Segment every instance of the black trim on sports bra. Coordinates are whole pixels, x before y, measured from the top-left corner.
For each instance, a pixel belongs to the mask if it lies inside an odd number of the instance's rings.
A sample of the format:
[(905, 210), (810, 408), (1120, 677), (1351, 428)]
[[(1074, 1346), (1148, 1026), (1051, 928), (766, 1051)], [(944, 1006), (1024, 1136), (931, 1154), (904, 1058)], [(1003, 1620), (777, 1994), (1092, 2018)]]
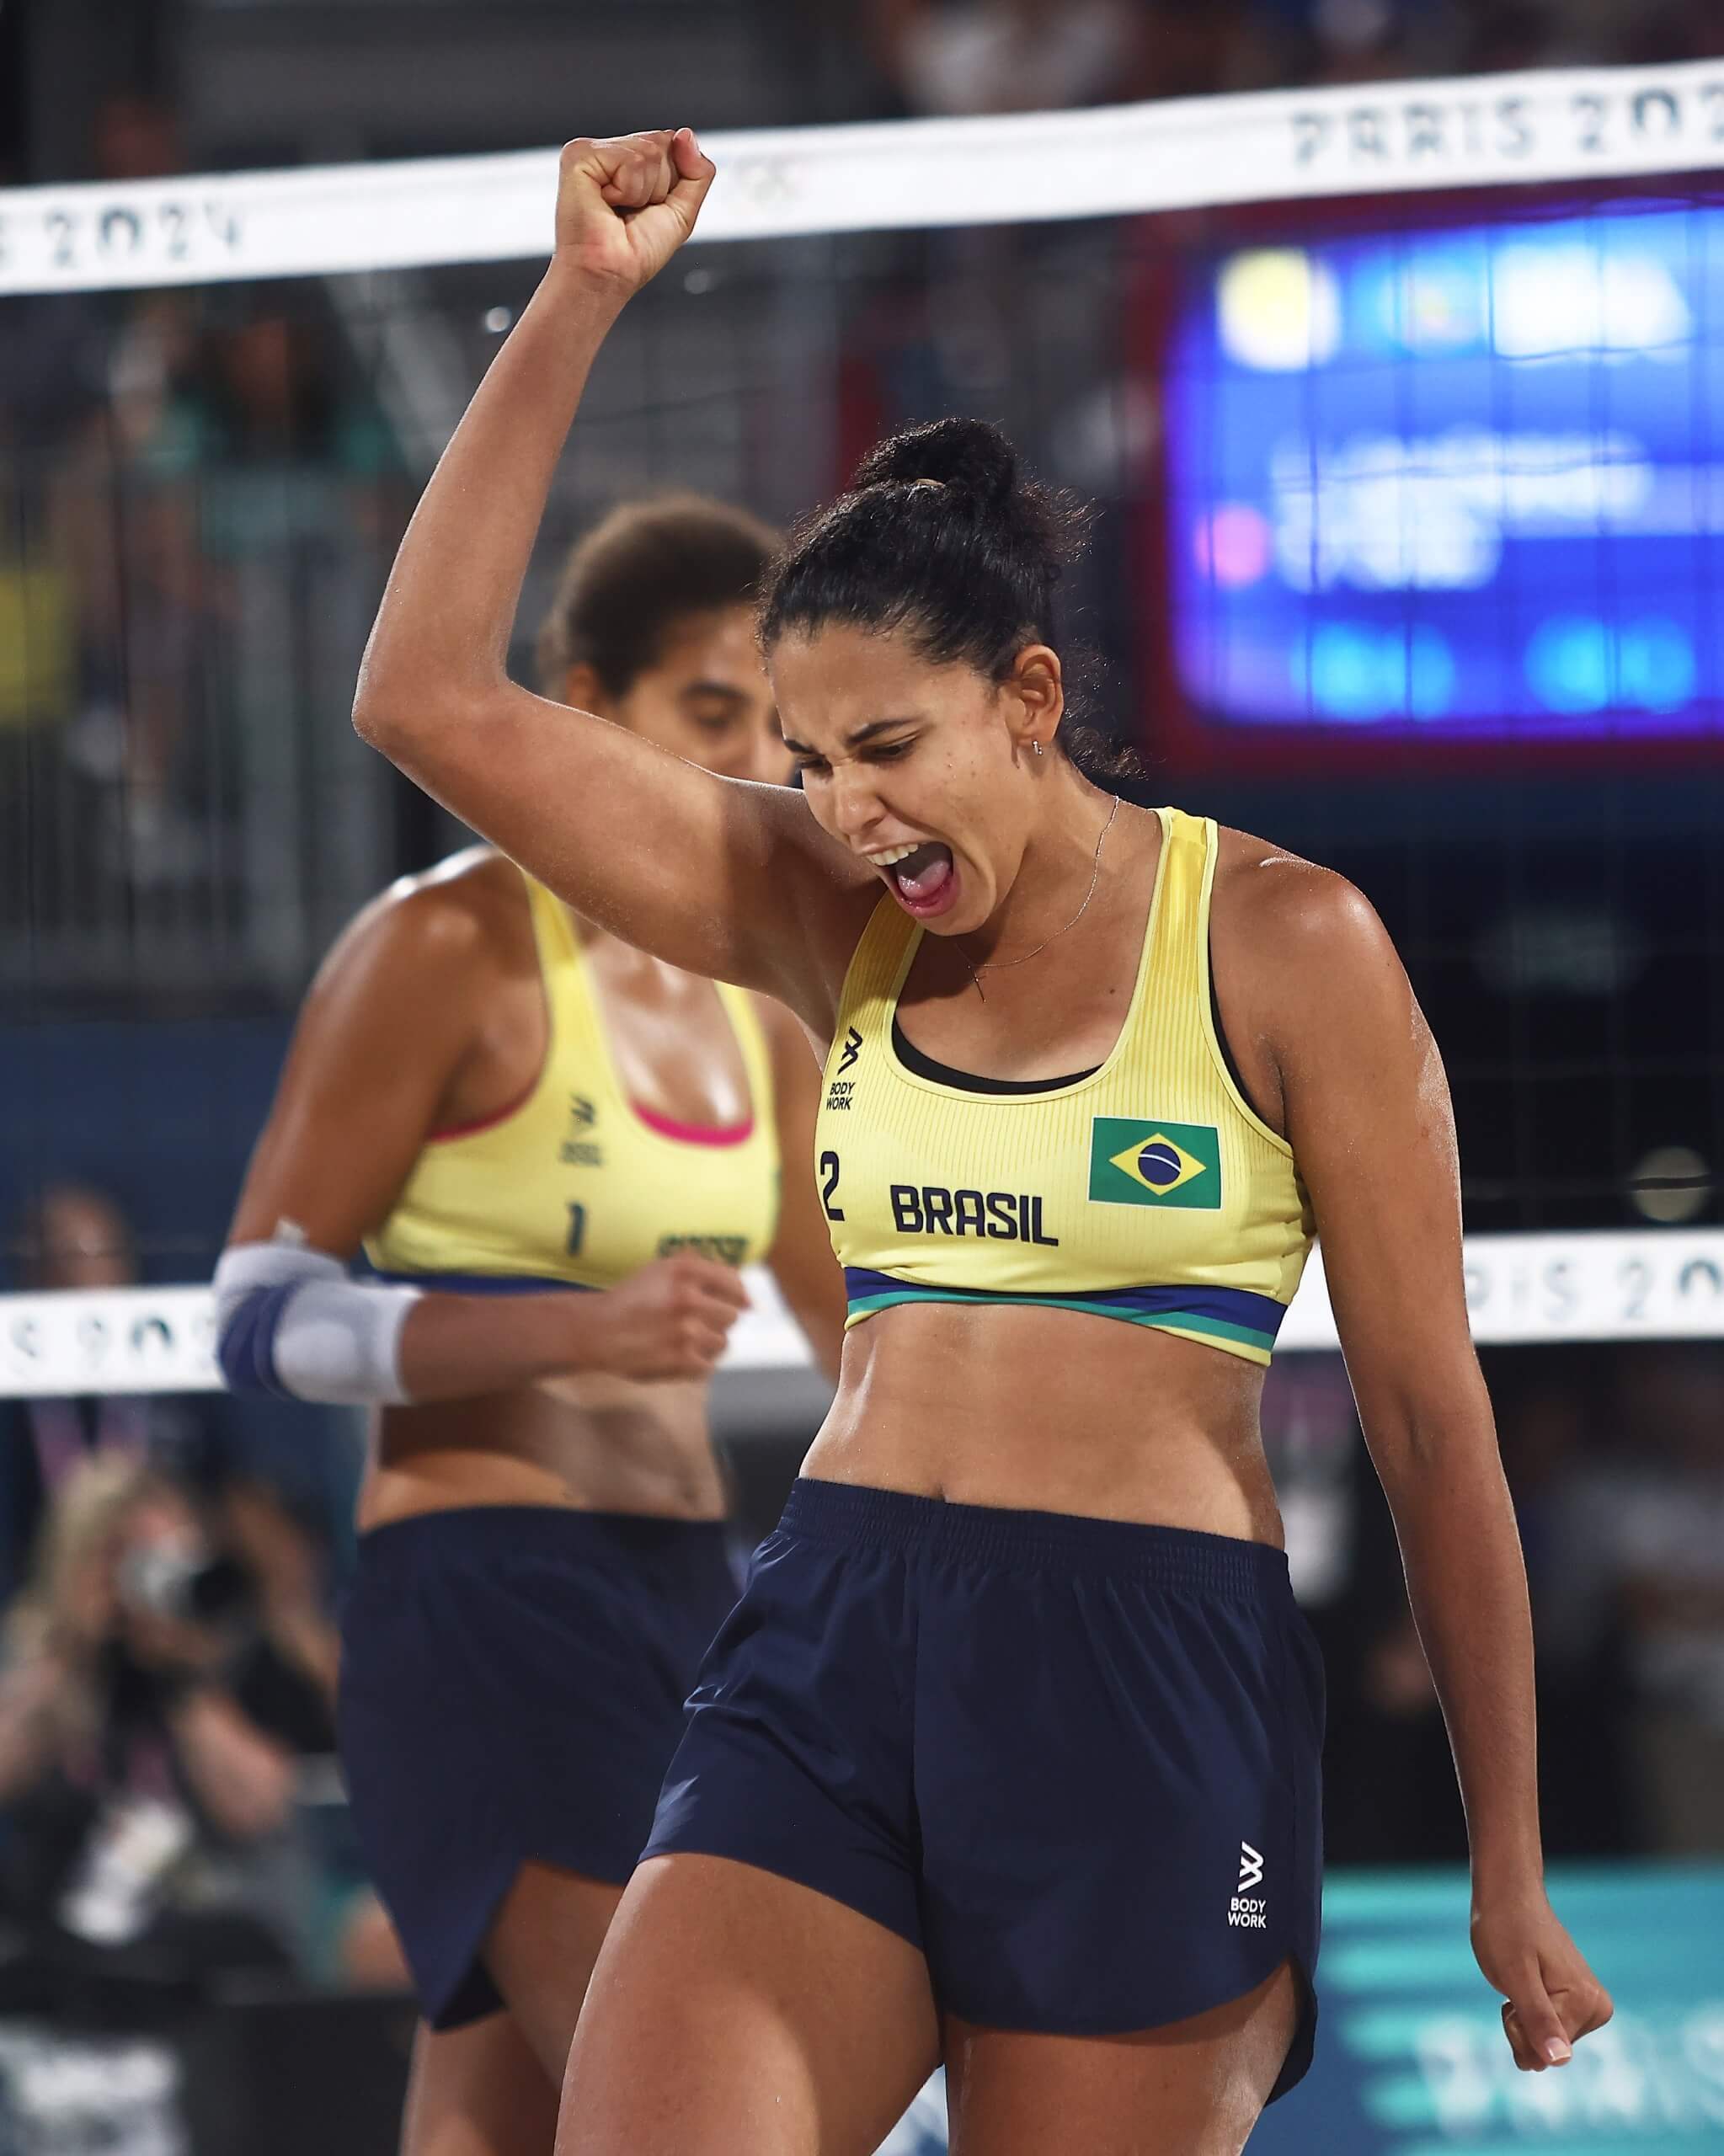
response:
[(1267, 1123), (1245, 1082), (1230, 1044), (1222, 1019), (1215, 985), (1212, 950), (1209, 970), (1209, 990), (1213, 1028), (1227, 1071), (1241, 1097), (1259, 1120)]
[(919, 1076), (956, 1090), (995, 1095), (1029, 1095), (1071, 1086), (1095, 1075), (1100, 1065), (1069, 1075), (1028, 1081), (1008, 1081), (963, 1071), (928, 1057), (907, 1040), (894, 1011), (891, 1033), (893, 1049), (901, 1064)]
[[(907, 1040), (894, 1008), (891, 1023), (892, 1046), (900, 1063), (917, 1075), (958, 1091), (1005, 1096), (1035, 1094), (1076, 1084), (1095, 1075), (1100, 1065), (1068, 1075), (1033, 1081), (1008, 1081), (964, 1071), (931, 1058)], [(1214, 1036), (1227, 1071), (1242, 1101), (1260, 1120), (1268, 1123), (1246, 1082), (1229, 1041), (1220, 1011), (1215, 984), (1213, 947), (1207, 969), (1210, 1011)]]

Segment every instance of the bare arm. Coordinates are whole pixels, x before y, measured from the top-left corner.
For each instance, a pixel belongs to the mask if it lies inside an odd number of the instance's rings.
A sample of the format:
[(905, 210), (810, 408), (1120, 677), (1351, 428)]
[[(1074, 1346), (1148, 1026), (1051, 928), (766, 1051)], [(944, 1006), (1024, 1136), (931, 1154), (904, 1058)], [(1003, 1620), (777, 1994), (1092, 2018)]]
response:
[(58, 1758), (61, 1745), (61, 1719), (69, 1696), (80, 1680), (68, 1660), (50, 1647), (41, 1646), (21, 1659), (0, 1678), (0, 1802), (8, 1802), (36, 1783)]
[(781, 1165), (779, 1225), (768, 1261), (779, 1289), (813, 1350), (815, 1361), (830, 1380), (837, 1381), (847, 1309), (843, 1276), (834, 1255), (814, 1168), (814, 1142), (823, 1070), (804, 1033), (787, 1010), (761, 999), (758, 1006), (772, 1048), (774, 1086)]
[[(387, 1217), (481, 1037), (484, 1006), (502, 979), (483, 904), (451, 884), (432, 884), (378, 901), (341, 937), (308, 994), (269, 1121), (254, 1153), (229, 1236), (230, 1246), (269, 1242), (289, 1222), (312, 1249), (345, 1261)], [(600, 1369), (635, 1377), (703, 1375), (713, 1365), (745, 1298), (729, 1270), (696, 1257), (665, 1260), (604, 1295), (559, 1293), (502, 1297), (425, 1293), (408, 1312), (398, 1347), (402, 1386), (415, 1402), (477, 1396), (562, 1372)]]
[(1491, 1407), (1470, 1337), (1463, 1289), (1458, 1169), (1448, 1089), (1434, 1043), (1388, 937), (1367, 903), (1338, 877), (1286, 861), (1257, 879), (1251, 995), (1278, 1065), (1288, 1133), (1314, 1206), (1328, 1284), (1367, 1442), (1395, 1519), (1414, 1615), (1445, 1716), (1468, 1821), (1474, 1883), (1474, 1945), (1484, 1972), (1510, 2002), (1508, 2034), (1522, 2067), (1561, 2062), (1572, 2041), (1609, 2018), (1610, 2003), (1545, 1900), (1538, 1810), (1532, 1633), (1518, 1532), (1499, 1459)]
[(868, 886), (867, 873), (824, 836), (797, 792), (718, 777), (603, 721), (535, 696), (509, 680), (505, 655), (524, 576), (553, 473), (595, 355), (627, 298), (663, 265), (691, 231), (713, 172), (686, 131), (569, 145), (563, 153), (555, 255), (537, 292), (487, 374), (439, 464), (402, 544), (360, 671), (355, 727), (423, 786), (579, 910), (623, 939), (687, 969), (781, 994), (815, 1024), (830, 1017), (835, 956), (846, 955), (858, 925), (845, 898)]
[(231, 1694), (222, 1689), (200, 1687), (189, 1690), (169, 1711), (168, 1722), (188, 1783), (211, 1822), (234, 1839), (249, 1840), (273, 1833), (286, 1822), (292, 1800), (296, 1771), (289, 1751), (253, 1724)]

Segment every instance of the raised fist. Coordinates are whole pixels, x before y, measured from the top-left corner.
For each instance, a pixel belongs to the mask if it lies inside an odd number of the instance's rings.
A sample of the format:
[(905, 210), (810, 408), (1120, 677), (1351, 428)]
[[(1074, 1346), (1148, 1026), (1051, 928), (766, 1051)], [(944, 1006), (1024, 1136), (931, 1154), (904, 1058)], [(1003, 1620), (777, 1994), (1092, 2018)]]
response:
[(716, 171), (700, 149), (691, 129), (646, 132), (605, 140), (578, 139), (562, 150), (556, 219), (556, 258), (585, 277), (617, 286), (629, 295), (649, 281), (690, 235)]

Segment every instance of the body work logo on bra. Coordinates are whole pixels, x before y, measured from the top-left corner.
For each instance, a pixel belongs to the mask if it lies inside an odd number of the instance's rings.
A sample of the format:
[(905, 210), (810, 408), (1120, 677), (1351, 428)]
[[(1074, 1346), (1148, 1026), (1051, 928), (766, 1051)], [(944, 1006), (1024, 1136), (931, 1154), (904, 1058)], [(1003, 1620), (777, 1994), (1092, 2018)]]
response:
[(1103, 1116), (1092, 1120), (1089, 1193), (1091, 1202), (1219, 1210), (1222, 1199), (1218, 1130), (1215, 1127)]

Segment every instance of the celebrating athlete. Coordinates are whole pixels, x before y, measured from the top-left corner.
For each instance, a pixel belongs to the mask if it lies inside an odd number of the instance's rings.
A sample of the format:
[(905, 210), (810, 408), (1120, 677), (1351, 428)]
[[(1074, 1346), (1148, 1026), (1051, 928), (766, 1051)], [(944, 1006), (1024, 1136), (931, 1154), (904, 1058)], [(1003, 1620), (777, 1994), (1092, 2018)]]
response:
[[(340, 1744), (362, 1844), (410, 1963), (424, 2012), (404, 2143), (408, 2156), (549, 2156), (563, 2062), (595, 1954), (644, 1840), (699, 1659), (734, 1598), (721, 1481), (707, 1432), (707, 1380), (745, 1299), (736, 1267), (766, 1255), (821, 1359), (835, 1370), (844, 1303), (811, 1178), (812, 1125), (819, 1068), (783, 1008), (675, 969), (622, 942), (494, 850), (481, 846), (392, 888), (346, 931), (314, 985), (217, 1273), (223, 1366), (234, 1385), (380, 1406), (376, 1450), (360, 1497), (358, 1576), (344, 1619)], [(755, 519), (694, 497), (622, 507), (575, 549), (540, 641), (542, 680), (641, 743), (737, 779), (782, 781), (788, 766), (753, 634), (752, 602), (773, 538)], [(374, 1270), (354, 1280), (346, 1266), (362, 1238)]]
[(950, 421), (887, 442), (776, 564), (760, 621), (776, 701), (806, 794), (718, 779), (634, 734), (553, 708), (509, 681), (504, 654), (536, 524), (590, 366), (621, 308), (689, 235), (713, 170), (683, 130), (565, 148), (552, 265), (446, 451), (402, 548), (363, 669), (355, 718), (362, 734), (606, 931), (673, 965), (778, 995), (829, 1051), (816, 1143), (819, 1189), (851, 1298), (838, 1399), (703, 1670), (648, 1848), (606, 1940), (571, 2054), (558, 2144), (563, 2156), (863, 2156), (941, 2056), (960, 2156), (1236, 2153), (1265, 2104), (1305, 2071), (1316, 2017), (1321, 1674), (1289, 1580), (1257, 1419), (1262, 1373), (1314, 1231), (1454, 1743), (1472, 1834), (1475, 1947), (1523, 2068), (1558, 2065), (1610, 2004), (1545, 1897), (1536, 1807), (1531, 1649), (1522, 1561), (1464, 1307), (1453, 1131), (1440, 1064), (1400, 964), (1369, 905), (1339, 878), (1194, 815), (1126, 805), (1090, 782), (1062, 750), (1065, 688), (1053, 618), (1062, 521), (991, 428)]

